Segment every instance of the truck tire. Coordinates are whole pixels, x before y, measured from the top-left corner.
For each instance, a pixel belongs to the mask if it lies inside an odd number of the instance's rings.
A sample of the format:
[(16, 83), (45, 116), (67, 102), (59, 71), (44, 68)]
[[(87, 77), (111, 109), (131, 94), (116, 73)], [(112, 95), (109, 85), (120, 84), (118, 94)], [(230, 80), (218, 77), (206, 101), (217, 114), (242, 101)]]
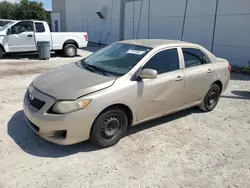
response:
[(77, 54), (77, 49), (75, 45), (73, 44), (68, 44), (66, 45), (65, 45), (63, 50), (64, 52), (64, 56), (69, 57), (75, 57)]
[(0, 59), (2, 59), (4, 53), (1, 47), (0, 48)]

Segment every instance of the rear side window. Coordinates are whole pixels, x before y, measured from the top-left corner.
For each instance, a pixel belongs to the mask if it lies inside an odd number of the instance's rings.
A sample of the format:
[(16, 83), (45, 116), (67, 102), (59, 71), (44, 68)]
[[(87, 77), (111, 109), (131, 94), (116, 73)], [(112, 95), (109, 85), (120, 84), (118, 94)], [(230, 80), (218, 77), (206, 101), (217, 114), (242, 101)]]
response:
[(45, 28), (43, 23), (36, 22), (35, 25), (37, 34), (38, 33), (40, 33), (45, 32)]
[(180, 68), (179, 63), (179, 58), (177, 49), (168, 49), (170, 50), (165, 50), (158, 53), (151, 58), (146, 64), (143, 68), (144, 69), (152, 69), (157, 70), (158, 74), (166, 73), (169, 72), (177, 70)]
[(185, 65), (186, 68), (193, 67), (205, 64), (210, 63), (210, 60), (208, 58), (201, 50), (192, 48), (182, 48), (183, 53), (184, 57)]

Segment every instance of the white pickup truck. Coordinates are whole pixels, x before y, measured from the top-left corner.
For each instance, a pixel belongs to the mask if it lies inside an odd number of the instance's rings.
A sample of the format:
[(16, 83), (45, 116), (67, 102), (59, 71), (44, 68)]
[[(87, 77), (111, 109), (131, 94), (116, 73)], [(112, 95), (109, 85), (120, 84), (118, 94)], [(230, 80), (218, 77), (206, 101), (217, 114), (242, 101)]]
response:
[(41, 21), (26, 20), (24, 21), (14, 21), (9, 23), (0, 29), (0, 59), (2, 58), (4, 53), (23, 52), (33, 52), (37, 51), (37, 42), (42, 41), (49, 41), (51, 45), (51, 51), (59, 52), (63, 52), (64, 55), (68, 57), (72, 57), (76, 56), (77, 52), (77, 48), (87, 47), (88, 43), (88, 34), (84, 32), (54, 32), (56, 33), (51, 32), (47, 22)]

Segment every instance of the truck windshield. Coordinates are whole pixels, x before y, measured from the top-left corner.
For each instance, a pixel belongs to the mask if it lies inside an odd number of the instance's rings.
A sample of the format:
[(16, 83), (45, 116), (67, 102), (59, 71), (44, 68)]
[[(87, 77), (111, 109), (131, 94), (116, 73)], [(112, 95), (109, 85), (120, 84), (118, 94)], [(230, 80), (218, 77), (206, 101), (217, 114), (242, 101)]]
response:
[(9, 23), (5, 25), (2, 27), (0, 27), (0, 31), (3, 31), (4, 30), (12, 24), (15, 22), (9, 22)]
[(88, 67), (94, 71), (109, 74), (116, 76), (121, 76), (125, 74), (131, 70), (152, 48), (130, 44), (120, 43), (116, 43), (111, 45), (110, 45), (94, 53), (82, 61), (81, 63), (83, 67), (88, 68)]

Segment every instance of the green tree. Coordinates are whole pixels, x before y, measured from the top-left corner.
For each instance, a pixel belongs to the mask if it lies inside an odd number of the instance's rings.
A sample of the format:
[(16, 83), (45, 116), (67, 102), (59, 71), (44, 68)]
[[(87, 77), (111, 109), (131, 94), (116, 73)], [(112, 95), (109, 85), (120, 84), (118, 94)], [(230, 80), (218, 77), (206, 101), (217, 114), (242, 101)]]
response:
[(34, 19), (35, 20), (46, 20), (46, 22), (49, 18), (49, 16), (47, 12), (43, 7), (43, 3), (41, 2), (31, 2), (28, 0), (22, 0), (18, 3), (13, 4), (5, 1), (1, 3), (0, 4), (0, 18), (5, 19), (24, 20)]
[(29, 19), (42, 20), (46, 20), (46, 12), (44, 8), (43, 7), (43, 3), (41, 2), (31, 2), (27, 0), (21, 0), (17, 7), (15, 9), (15, 15), (16, 19), (20, 19), (22, 20)]
[(14, 4), (4, 1), (0, 3), (0, 18), (3, 19), (13, 19), (14, 17), (14, 11), (15, 7)]

